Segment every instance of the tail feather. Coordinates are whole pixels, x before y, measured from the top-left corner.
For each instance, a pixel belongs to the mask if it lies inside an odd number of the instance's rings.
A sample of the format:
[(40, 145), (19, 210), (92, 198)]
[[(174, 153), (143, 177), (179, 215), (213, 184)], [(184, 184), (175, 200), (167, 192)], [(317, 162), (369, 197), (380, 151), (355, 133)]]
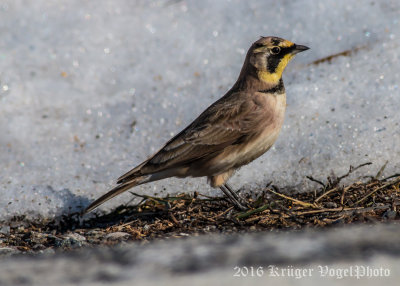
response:
[(133, 169), (121, 176), (117, 179), (117, 184), (119, 184), (130, 181), (131, 180), (135, 179), (135, 177), (143, 176), (144, 175), (140, 174), (140, 169), (148, 162), (146, 161), (145, 161)]
[(130, 179), (126, 178), (114, 188), (89, 205), (82, 213), (82, 215), (87, 213), (93, 210), (105, 202), (129, 189), (142, 184), (150, 182), (156, 181), (170, 177), (177, 176), (182, 176), (187, 170), (187, 168), (182, 168), (180, 169), (169, 169), (165, 171), (160, 172), (147, 175), (143, 175), (135, 178)]
[(105, 202), (129, 189), (141, 184), (148, 182), (147, 177), (138, 177), (133, 180), (119, 185), (114, 188), (107, 193), (102, 196), (89, 205), (83, 212), (82, 214), (85, 214), (93, 210)]

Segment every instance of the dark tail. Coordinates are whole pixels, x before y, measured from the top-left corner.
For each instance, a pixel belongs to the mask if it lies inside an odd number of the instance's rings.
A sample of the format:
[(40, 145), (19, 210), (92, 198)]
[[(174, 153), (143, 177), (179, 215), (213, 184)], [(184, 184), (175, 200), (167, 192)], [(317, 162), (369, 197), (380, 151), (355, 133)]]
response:
[(138, 177), (133, 180), (119, 185), (114, 188), (107, 193), (102, 196), (89, 205), (82, 213), (82, 215), (83, 215), (93, 210), (105, 202), (131, 188), (141, 184), (147, 182), (146, 177)]

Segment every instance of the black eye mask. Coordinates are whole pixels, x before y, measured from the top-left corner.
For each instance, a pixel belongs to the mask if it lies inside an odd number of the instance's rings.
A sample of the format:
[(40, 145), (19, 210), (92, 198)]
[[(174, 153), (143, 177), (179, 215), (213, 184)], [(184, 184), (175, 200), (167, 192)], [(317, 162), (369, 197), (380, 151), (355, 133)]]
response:
[(292, 45), (294, 46), (281, 48), (281, 51), (277, 54), (270, 54), (267, 58), (267, 67), (268, 72), (273, 73), (275, 73), (276, 69), (280, 62), (282, 58), (286, 55), (290, 53), (294, 50), (296, 46), (294, 45)]

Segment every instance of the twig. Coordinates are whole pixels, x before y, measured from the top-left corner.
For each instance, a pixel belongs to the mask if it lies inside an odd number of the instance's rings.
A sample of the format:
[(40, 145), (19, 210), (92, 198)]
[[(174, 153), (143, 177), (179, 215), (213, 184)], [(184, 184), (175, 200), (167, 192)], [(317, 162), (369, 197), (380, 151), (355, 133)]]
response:
[[(137, 208), (141, 206), (147, 199), (148, 198), (142, 198), (140, 202), (135, 205), (131, 206), (133, 208)], [(123, 205), (126, 210), (128, 208), (130, 203), (135, 200), (133, 199), (135, 198), (133, 198)]]
[(200, 213), (199, 212), (198, 217), (199, 217), (208, 221), (213, 222), (211, 223), (216, 223), (216, 221), (212, 218), (207, 217), (203, 215)]
[(225, 197), (214, 197), (206, 195), (199, 193), (198, 196), (202, 196), (206, 198), (207, 198), (208, 201), (218, 201), (225, 200)]
[(377, 174), (376, 174), (374, 178), (375, 180), (379, 178), (382, 174), (387, 165), (389, 161), (387, 160), (384, 164), (380, 169)]
[(366, 195), (365, 196), (354, 203), (353, 206), (358, 204), (366, 199), (375, 193), (386, 188), (395, 184), (400, 183), (400, 178), (399, 178), (394, 181), (387, 183), (380, 187), (376, 189), (371, 191)]
[[(322, 199), (324, 197), (334, 192), (339, 190), (341, 188), (339, 187), (334, 187), (334, 188), (326, 192), (321, 195), (316, 199), (315, 198), (314, 203), (316, 203)], [(354, 185), (350, 185), (352, 186), (345, 187), (343, 191), (346, 192)]]
[(340, 200), (340, 205), (343, 206), (344, 204), (344, 198), (347, 191), (350, 187), (346, 187), (348, 188), (343, 188), (342, 193)]
[(233, 206), (230, 207), (221, 213), (211, 218), (214, 219), (215, 219), (219, 217), (224, 215), (230, 211), (235, 207)]
[(302, 205), (303, 207), (320, 208), (314, 204), (309, 203), (298, 200), (285, 195), (272, 190), (273, 189), (266, 189), (269, 191), (281, 197), (292, 201), (297, 204)]
[(390, 205), (386, 205), (382, 206), (378, 206), (365, 208), (366, 207), (359, 207), (341, 208), (337, 208), (316, 210), (305, 211), (305, 212), (294, 213), (294, 215), (298, 215), (298, 216), (306, 214), (313, 214), (325, 212), (334, 212), (345, 213), (351, 211), (357, 211), (355, 212), (360, 213), (381, 209), (379, 210), (391, 208), (390, 207)]
[(364, 49), (368, 46), (359, 46), (351, 49), (346, 50), (335, 54), (332, 54), (328, 56), (315, 60), (309, 64), (307, 65), (317, 65), (326, 62), (330, 62), (335, 58), (342, 56), (348, 56), (355, 52), (356, 52), (362, 49)]
[(163, 203), (168, 203), (168, 201), (167, 200), (155, 197), (146, 195), (142, 195), (135, 193), (131, 191), (130, 192), (131, 194), (145, 199), (149, 199), (157, 201)]
[(345, 174), (337, 178), (338, 181), (336, 182), (338, 183), (344, 178), (345, 178), (358, 169), (365, 166), (370, 165), (373, 163), (371, 162), (368, 162), (361, 164), (355, 167), (351, 166), (350, 165), (349, 171)]
[(392, 175), (386, 178), (382, 179), (382, 181), (386, 181), (393, 178), (400, 177), (400, 173), (398, 173), (393, 175)]
[(236, 216), (238, 220), (239, 219), (242, 219), (250, 216), (256, 213), (262, 212), (263, 211), (269, 208), (270, 204), (266, 204), (256, 209), (251, 210), (243, 213), (241, 213)]
[(326, 212), (337, 212), (348, 211), (360, 209), (363, 209), (363, 207), (356, 207), (354, 208), (326, 208), (318, 210), (314, 210), (306, 211), (302, 212), (294, 213), (293, 214), (298, 216), (308, 214), (314, 214)]
[(355, 210), (356, 213), (361, 213), (377, 210), (383, 210), (388, 209), (392, 206), (388, 205), (385, 205), (381, 206), (376, 206), (372, 207), (362, 208)]
[(169, 215), (171, 219), (176, 226), (181, 226), (180, 222), (176, 219), (172, 212), (169, 212)]
[[(345, 174), (337, 178), (336, 186), (337, 185), (338, 185), (342, 179), (343, 179), (350, 175), (351, 173), (360, 168), (367, 165), (371, 165), (373, 163), (369, 162), (366, 162), (355, 167), (351, 166), (350, 165), (349, 171)], [(314, 203), (316, 203), (329, 194), (330, 194), (338, 190), (340, 188), (337, 186), (319, 196), (317, 199), (315, 199)], [(323, 183), (316, 180), (311, 177), (311, 179), (307, 176), (309, 179), (320, 183), (321, 184), (325, 186)], [(350, 187), (352, 186), (348, 186), (346, 192)]]
[(128, 222), (121, 225), (119, 225), (111, 226), (112, 229), (114, 227), (118, 229), (119, 232), (123, 227), (124, 227), (132, 224), (136, 222), (136, 220), (134, 220), (129, 222)]
[(329, 194), (330, 194), (338, 190), (338, 187), (334, 187), (334, 188), (326, 192), (321, 195), (316, 199), (315, 198), (314, 203), (316, 203), (321, 200), (321, 199)]
[(306, 176), (306, 178), (323, 186), (325, 190), (326, 186), (323, 182), (316, 179), (311, 176)]

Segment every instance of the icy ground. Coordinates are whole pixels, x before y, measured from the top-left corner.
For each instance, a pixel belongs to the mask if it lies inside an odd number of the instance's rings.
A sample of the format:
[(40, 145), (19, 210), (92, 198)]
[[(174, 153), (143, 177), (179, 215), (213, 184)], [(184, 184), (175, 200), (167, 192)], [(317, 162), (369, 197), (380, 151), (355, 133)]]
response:
[[(277, 35), (312, 48), (298, 56), (285, 71), (284, 77), (288, 98), (288, 108), (284, 127), (274, 148), (255, 162), (239, 171), (231, 180), (232, 186), (250, 189), (272, 180), (278, 186), (296, 186), (305, 190), (311, 186), (305, 175), (321, 179), (333, 172), (337, 174), (345, 173), (350, 166), (370, 161), (374, 165), (363, 170), (362, 175), (374, 175), (388, 159), (385, 175), (400, 171), (400, 93), (399, 89), (400, 73), (400, 1), (272, 1), (130, 1), (46, 1), (4, 1), (0, 3), (0, 193), (0, 221), (18, 214), (33, 218), (40, 216), (49, 217), (74, 210), (107, 191), (117, 177), (139, 163), (190, 122), (206, 107), (225, 93), (236, 80), (248, 47), (261, 35)], [(135, 191), (140, 193), (213, 192), (203, 179), (170, 179), (138, 187)], [(106, 204), (103, 210), (125, 202), (132, 196), (126, 193)], [(316, 60), (348, 50), (354, 51), (318, 64), (311, 64)]]

